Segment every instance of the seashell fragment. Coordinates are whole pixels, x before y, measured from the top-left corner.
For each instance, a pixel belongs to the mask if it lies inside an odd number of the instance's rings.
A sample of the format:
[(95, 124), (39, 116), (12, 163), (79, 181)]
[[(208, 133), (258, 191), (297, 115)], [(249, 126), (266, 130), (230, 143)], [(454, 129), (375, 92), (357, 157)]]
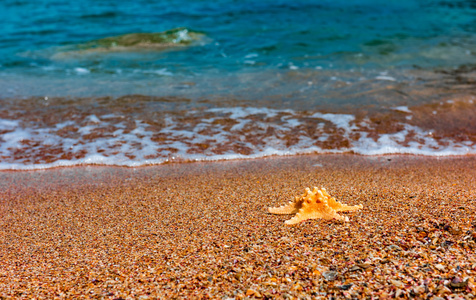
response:
[(335, 219), (345, 221), (349, 219), (336, 213), (340, 211), (352, 211), (360, 209), (364, 206), (360, 205), (350, 206), (339, 202), (334, 198), (330, 196), (324, 188), (319, 189), (315, 186), (312, 191), (308, 188), (306, 188), (305, 193), (300, 196), (296, 196), (294, 201), (291, 201), (287, 204), (280, 207), (268, 208), (268, 211), (273, 214), (296, 214), (294, 217), (286, 221), (285, 224), (292, 225), (308, 219), (315, 219), (319, 218), (326, 219)]

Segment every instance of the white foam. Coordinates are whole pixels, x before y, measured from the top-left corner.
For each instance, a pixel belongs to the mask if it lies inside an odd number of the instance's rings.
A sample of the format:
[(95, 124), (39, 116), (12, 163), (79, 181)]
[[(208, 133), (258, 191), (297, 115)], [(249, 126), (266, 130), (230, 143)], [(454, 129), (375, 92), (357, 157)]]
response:
[(326, 113), (328, 114), (317, 113), (313, 113), (312, 117), (326, 120), (331, 122), (340, 128), (345, 129), (349, 131), (355, 128), (355, 126), (350, 123), (356, 119), (353, 115), (339, 114), (334, 114)]
[(153, 71), (153, 73), (164, 76), (173, 76), (174, 74), (166, 69), (167, 68), (163, 68), (158, 70)]
[(90, 70), (86, 68), (79, 67), (75, 67), (77, 68), (74, 68), (74, 70), (76, 73), (81, 75), (90, 73)]
[[(164, 128), (154, 130), (146, 123), (137, 119), (132, 130), (126, 132), (128, 122), (120, 116), (111, 114), (101, 115), (92, 114), (79, 121), (68, 120), (54, 125), (50, 128), (37, 128), (25, 127), (19, 120), (0, 119), (0, 156), (5, 158), (0, 163), (0, 169), (35, 169), (86, 164), (97, 164), (127, 166), (137, 166), (184, 160), (224, 160), (240, 158), (255, 158), (273, 155), (292, 155), (310, 153), (344, 153), (351, 152), (364, 155), (401, 154), (412, 154), (438, 156), (476, 154), (476, 143), (467, 140), (459, 143), (444, 139), (436, 140), (430, 132), (408, 124), (401, 124), (403, 129), (398, 132), (370, 136), (368, 132), (374, 132), (375, 125), (369, 119), (365, 119), (357, 124), (354, 115), (315, 112), (311, 114), (298, 113), (292, 110), (282, 110), (253, 107), (234, 107), (230, 108), (214, 108), (204, 111), (191, 111), (180, 117), (169, 115), (164, 116)], [(36, 159), (51, 148), (60, 150), (74, 157), (86, 152), (84, 158), (65, 160), (59, 155), (56, 161), (45, 163)], [(319, 147), (335, 140), (348, 141), (340, 148)], [(64, 137), (64, 127), (71, 126), (77, 128), (73, 137)], [(237, 146), (251, 150), (248, 156), (232, 151)], [(217, 153), (213, 151), (223, 145), (229, 146), (225, 152)], [(225, 119), (233, 119), (235, 123), (231, 126), (219, 121)], [(194, 149), (199, 145), (207, 144), (206, 149)], [(308, 134), (309, 124), (313, 124), (312, 135)], [(157, 135), (164, 137), (157, 141), (153, 138)], [(15, 161), (15, 153), (23, 153)], [(408, 107), (397, 107), (406, 112)], [(187, 115), (192, 121), (186, 123)], [(24, 157), (33, 159), (34, 164)], [(200, 114), (206, 116), (200, 120)], [(291, 136), (292, 143), (288, 144)]]
[(392, 109), (394, 110), (403, 112), (408, 113), (412, 113), (412, 111), (406, 106), (399, 106), (397, 107), (393, 107)]
[(256, 53), (251, 53), (247, 55), (244, 57), (248, 59), (250, 58), (254, 58), (260, 56)]
[(245, 107), (234, 107), (230, 108), (214, 108), (207, 110), (210, 112), (229, 114), (229, 118), (236, 119), (242, 119), (254, 115), (262, 114), (269, 118), (273, 118), (280, 112), (286, 112), (288, 113), (293, 111), (289, 110), (279, 110), (267, 108)]
[(284, 117), (281, 119), (286, 122), (287, 127), (291, 128), (296, 127), (297, 127), (302, 124), (302, 122), (294, 118)]
[(13, 129), (14, 128), (18, 126), (19, 126), (19, 121), (15, 120), (12, 120), (0, 119), (0, 129), (7, 130)]
[(101, 122), (99, 118), (95, 115), (94, 114), (87, 117), (87, 119), (91, 122), (95, 123), (99, 123)]
[(186, 29), (184, 29), (177, 32), (178, 34), (177, 38), (176, 38), (172, 41), (175, 43), (179, 43), (183, 41), (191, 41), (192, 39), (188, 33), (190, 32)]
[(71, 121), (64, 121), (66, 122), (55, 124), (55, 127), (58, 129), (66, 128), (64, 127), (70, 126), (75, 124), (75, 122)]
[[(441, 141), (438, 143), (433, 137), (417, 127), (405, 124), (403, 130), (399, 132), (390, 134), (383, 134), (376, 140), (369, 138), (367, 133), (363, 132), (359, 140), (353, 145), (352, 150), (355, 153), (366, 155), (400, 154), (409, 154), (435, 156), (462, 155), (471, 154), (476, 154), (476, 144), (472, 142), (472, 145), (457, 145), (451, 141), (447, 140)], [(403, 143), (409, 134), (416, 136), (414, 140), (409, 142), (407, 146), (401, 144)]]
[[(4, 133), (2, 136), (3, 141), (8, 145), (15, 145), (29, 138), (30, 136), (29, 132), (20, 128), (18, 128), (13, 131), (8, 133)], [(2, 142), (2, 146), (6, 146)]]
[(132, 72), (135, 73), (150, 74), (154, 74), (162, 76), (173, 76), (175, 75), (166, 68), (160, 68), (162, 69), (153, 70), (149, 70), (137, 69)]
[(379, 80), (388, 81), (395, 81), (397, 80), (393, 77), (385, 75), (378, 75), (380, 76), (376, 76), (375, 79)]

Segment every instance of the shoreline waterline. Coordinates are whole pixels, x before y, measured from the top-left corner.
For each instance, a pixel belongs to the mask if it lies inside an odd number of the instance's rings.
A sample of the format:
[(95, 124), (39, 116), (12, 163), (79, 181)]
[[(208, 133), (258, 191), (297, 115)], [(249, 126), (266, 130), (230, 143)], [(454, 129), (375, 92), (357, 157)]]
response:
[(470, 155), (476, 154), (476, 133), (471, 129), (476, 127), (476, 97), (469, 94), (455, 94), (450, 98), (436, 99), (423, 104), (417, 103), (402, 105), (391, 102), (385, 106), (343, 105), (337, 110), (324, 104), (305, 109), (280, 108), (261, 103), (234, 99), (197, 101), (185, 98), (133, 95), (116, 98), (33, 98), (24, 100), (4, 99), (0, 112), (0, 169), (49, 168), (59, 166), (90, 164), (136, 166), (173, 162), (221, 160), (315, 153), (352, 153), (363, 155), (406, 154), (437, 156)]
[(228, 163), (233, 164), (243, 162), (259, 162), (264, 160), (295, 159), (310, 157), (346, 157), (356, 157), (357, 160), (364, 160), (373, 161), (398, 159), (419, 160), (445, 160), (472, 159), (476, 158), (476, 154), (434, 155), (421, 155), (409, 153), (393, 153), (370, 155), (366, 155), (351, 153), (340, 153), (330, 152), (328, 153), (305, 153), (293, 154), (273, 155), (254, 157), (241, 157), (218, 159), (177, 160), (173, 160), (156, 163), (149, 163), (137, 165), (124, 165), (110, 164), (90, 163), (92, 164), (83, 163), (48, 166), (41, 167), (16, 165), (10, 168), (0, 168), (0, 172), (6, 174), (20, 172), (46, 172), (52, 170), (61, 170), (90, 168), (95, 169), (95, 168), (102, 169), (102, 168), (138, 170), (150, 168), (157, 168), (169, 166), (173, 166), (201, 164), (215, 164), (219, 165)]

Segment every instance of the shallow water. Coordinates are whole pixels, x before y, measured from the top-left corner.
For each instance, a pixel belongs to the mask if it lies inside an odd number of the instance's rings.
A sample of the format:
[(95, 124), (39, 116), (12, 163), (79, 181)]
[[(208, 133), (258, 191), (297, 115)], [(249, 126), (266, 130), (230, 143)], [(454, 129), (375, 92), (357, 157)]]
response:
[(475, 5), (470, 1), (295, 1), (182, 1), (155, 1), (145, 0), (124, 4), (109, 0), (63, 3), (53, 0), (21, 1), (5, 0), (0, 5), (0, 169), (23, 169), (82, 164), (105, 164), (135, 166), (175, 161), (210, 160), (310, 153), (354, 153), (368, 155), (395, 153), (406, 153), (438, 156), (476, 154), (476, 72)]

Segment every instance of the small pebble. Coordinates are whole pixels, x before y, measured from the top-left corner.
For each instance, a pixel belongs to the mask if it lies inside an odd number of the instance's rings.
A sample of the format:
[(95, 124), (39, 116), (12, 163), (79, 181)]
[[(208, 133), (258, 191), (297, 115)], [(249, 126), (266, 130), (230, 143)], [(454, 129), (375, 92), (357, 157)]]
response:
[(354, 285), (352, 284), (347, 284), (338, 286), (337, 285), (338, 289), (343, 290), (348, 290)]
[(401, 297), (404, 293), (403, 290), (399, 289), (397, 289), (395, 293), (395, 298)]
[(399, 288), (403, 288), (404, 286), (404, 285), (401, 281), (397, 280), (394, 280), (393, 279), (389, 280), (390, 283)]
[(335, 280), (337, 276), (338, 275), (336, 271), (326, 271), (322, 273), (322, 275), (326, 280), (331, 281)]
[(386, 247), (387, 250), (400, 251), (402, 250), (401, 247), (400, 247), (397, 245), (390, 245)]

